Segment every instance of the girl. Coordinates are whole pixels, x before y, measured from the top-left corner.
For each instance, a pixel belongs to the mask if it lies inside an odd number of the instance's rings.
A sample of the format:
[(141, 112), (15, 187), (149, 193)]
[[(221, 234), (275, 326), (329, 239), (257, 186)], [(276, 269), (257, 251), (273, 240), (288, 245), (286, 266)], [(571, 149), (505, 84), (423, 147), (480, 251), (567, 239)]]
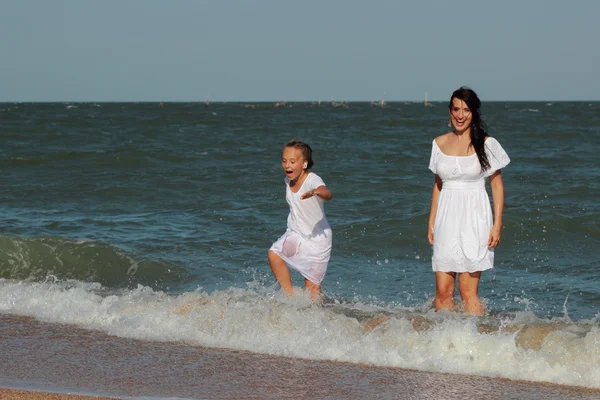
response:
[(272, 272), (286, 294), (292, 295), (293, 289), (291, 278), (288, 266), (298, 271), (304, 276), (306, 289), (313, 299), (317, 299), (320, 293), (320, 286), (326, 272), (331, 253), (332, 241), (332, 231), (326, 218), (324, 210), (324, 200), (332, 199), (332, 193), (325, 185), (322, 179), (310, 170), (314, 164), (312, 158), (312, 150), (310, 146), (300, 141), (290, 141), (284, 147), (282, 157), (282, 167), (285, 173), (286, 197), (290, 210), (287, 221), (287, 230), (271, 247), (268, 253), (268, 257)]
[[(483, 315), (483, 309), (478, 294), (478, 286), (482, 271), (493, 268), (494, 249), (500, 242), (504, 201), (504, 188), (500, 169), (509, 164), (510, 159), (498, 141), (487, 135), (480, 113), (481, 102), (475, 92), (463, 86), (452, 94), (449, 105), (450, 123), (454, 130), (438, 137), (433, 141), (429, 168), (436, 175), (432, 193), (428, 232), (428, 240), (433, 246), (432, 266), (436, 276), (436, 291), (435, 308), (453, 310), (453, 298), (457, 273), (460, 294), (467, 314)], [(489, 177), (494, 207), (493, 215), (485, 186), (485, 180)]]

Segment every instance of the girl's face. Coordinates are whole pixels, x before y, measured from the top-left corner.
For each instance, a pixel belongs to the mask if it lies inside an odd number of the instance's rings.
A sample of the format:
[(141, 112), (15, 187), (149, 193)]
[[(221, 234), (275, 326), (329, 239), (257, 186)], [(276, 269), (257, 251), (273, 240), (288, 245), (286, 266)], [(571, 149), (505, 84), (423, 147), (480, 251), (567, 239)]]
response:
[(306, 163), (303, 156), (302, 151), (296, 148), (292, 147), (285, 147), (283, 151), (282, 158), (282, 167), (287, 177), (291, 182), (299, 178), (305, 170), (304, 166)]
[(452, 124), (458, 132), (463, 132), (470, 128), (472, 121), (472, 115), (471, 111), (467, 105), (464, 101), (457, 98), (452, 98), (452, 105), (450, 109), (450, 116)]

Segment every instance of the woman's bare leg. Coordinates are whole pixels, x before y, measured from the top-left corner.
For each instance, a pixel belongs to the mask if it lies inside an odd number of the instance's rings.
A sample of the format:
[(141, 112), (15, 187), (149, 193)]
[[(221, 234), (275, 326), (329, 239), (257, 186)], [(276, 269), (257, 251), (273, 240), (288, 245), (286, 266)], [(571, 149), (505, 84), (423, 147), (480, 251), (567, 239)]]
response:
[(273, 251), (268, 251), (268, 258), (273, 274), (283, 290), (286, 294), (291, 296), (293, 293), (293, 289), (290, 272), (284, 260), (280, 257)]
[(455, 281), (456, 273), (452, 272), (436, 272), (436, 292), (435, 305), (436, 311), (443, 310), (448, 310), (452, 311), (454, 307), (454, 299)]
[(480, 316), (485, 312), (478, 295), (478, 287), (481, 275), (481, 271), (477, 272), (471, 273), (460, 273), (458, 277), (459, 288), (460, 294), (464, 304), (466, 312), (473, 315)]

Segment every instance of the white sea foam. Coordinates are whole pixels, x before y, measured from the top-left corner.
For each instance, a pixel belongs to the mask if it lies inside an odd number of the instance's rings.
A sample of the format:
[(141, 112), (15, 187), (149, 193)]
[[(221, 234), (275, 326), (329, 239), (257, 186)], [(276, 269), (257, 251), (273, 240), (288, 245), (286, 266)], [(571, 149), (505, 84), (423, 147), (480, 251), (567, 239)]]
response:
[[(322, 306), (314, 304), (302, 293), (290, 299), (276, 292), (241, 289), (231, 289), (209, 293), (199, 291), (173, 296), (144, 287), (111, 295), (103, 294), (106, 289), (97, 284), (74, 281), (37, 283), (0, 280), (0, 312), (31, 316), (43, 321), (74, 324), (86, 328), (100, 330), (116, 336), (159, 341), (180, 341), (201, 346), (226, 348), (293, 357), (351, 362), (440, 372), (457, 373), (530, 380), (600, 388), (600, 329), (596, 320), (583, 324), (558, 324), (554, 321), (538, 320), (532, 313), (519, 313), (505, 322), (496, 317), (497, 328), (482, 329), (482, 320), (462, 315), (427, 312), (421, 315), (410, 309), (391, 306), (385, 309), (367, 304), (329, 304)], [(520, 335), (526, 328), (535, 334), (529, 343)], [(541, 326), (544, 334), (538, 334)]]

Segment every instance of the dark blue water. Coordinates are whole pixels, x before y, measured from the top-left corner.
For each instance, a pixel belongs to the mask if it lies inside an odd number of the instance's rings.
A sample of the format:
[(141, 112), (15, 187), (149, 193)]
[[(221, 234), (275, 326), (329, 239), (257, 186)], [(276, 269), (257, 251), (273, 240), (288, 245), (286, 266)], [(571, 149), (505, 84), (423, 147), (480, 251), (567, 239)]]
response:
[[(61, 278), (97, 281), (110, 287), (141, 284), (169, 291), (185, 291), (200, 286), (209, 290), (244, 285), (251, 280), (267, 286), (272, 283), (265, 251), (285, 228), (287, 212), (279, 160), (282, 146), (289, 138), (302, 138), (314, 147), (317, 171), (333, 191), (335, 199), (326, 205), (335, 236), (334, 251), (324, 288), (329, 295), (414, 305), (423, 303), (434, 294), (430, 261), (431, 251), (425, 236), (433, 175), (426, 169), (432, 138), (446, 131), (447, 114), (443, 103), (429, 109), (419, 104), (394, 103), (383, 109), (364, 104), (351, 104), (349, 108), (296, 104), (278, 109), (269, 104), (257, 104), (254, 109), (241, 104), (168, 104), (162, 109), (155, 104), (129, 103), (125, 104), (1, 104), (0, 128), (4, 138), (0, 153), (2, 166), (0, 276), (7, 278), (44, 278), (49, 270)], [(600, 289), (595, 275), (599, 262), (598, 194), (600, 169), (596, 154), (600, 147), (600, 103), (490, 103), (483, 108), (490, 133), (500, 141), (513, 160), (503, 173), (506, 193), (505, 225), (494, 271), (483, 275), (482, 292), (492, 311), (521, 310), (526, 307), (540, 315), (562, 315), (564, 303), (572, 318), (593, 317), (600, 309)]]

